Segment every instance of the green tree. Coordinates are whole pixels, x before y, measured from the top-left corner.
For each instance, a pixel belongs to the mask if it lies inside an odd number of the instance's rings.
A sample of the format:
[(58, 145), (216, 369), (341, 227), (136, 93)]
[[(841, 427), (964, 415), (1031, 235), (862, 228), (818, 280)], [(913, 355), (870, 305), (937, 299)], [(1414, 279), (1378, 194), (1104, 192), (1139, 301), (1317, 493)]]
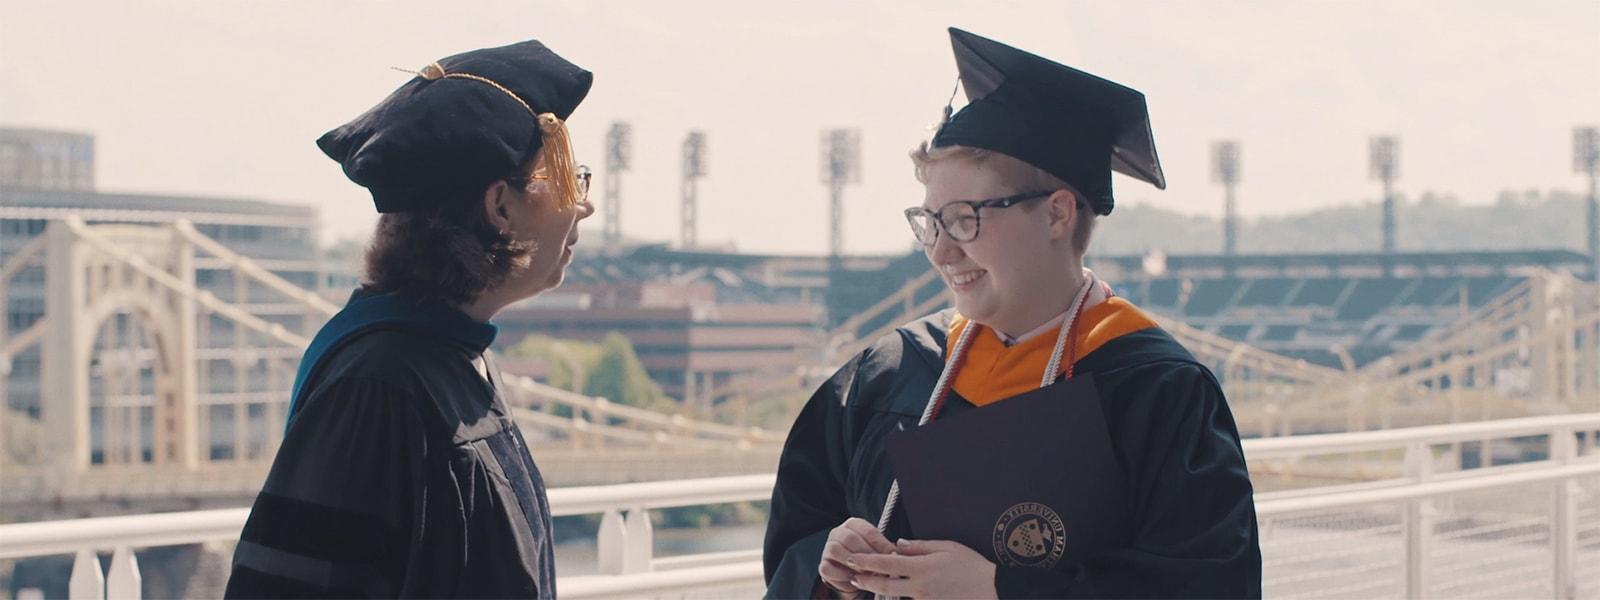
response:
[[(537, 358), (549, 365), (548, 385), (591, 396), (602, 397), (617, 403), (660, 411), (672, 412), (678, 408), (650, 378), (637, 357), (630, 340), (620, 333), (613, 331), (600, 344), (538, 335), (529, 335), (505, 353), (509, 356)], [(558, 406), (553, 415), (570, 416), (570, 409)]]
[(579, 393), (588, 393), (583, 385), (598, 363), (602, 352), (600, 344), (556, 338), (539, 335), (529, 335), (506, 352), (507, 356), (538, 358), (548, 364), (550, 371), (547, 383), (551, 386)]
[(674, 408), (656, 383), (650, 379), (628, 338), (617, 332), (610, 332), (601, 344), (597, 364), (589, 371), (584, 391), (587, 395), (603, 397), (616, 402), (633, 406), (661, 410), (669, 410)]

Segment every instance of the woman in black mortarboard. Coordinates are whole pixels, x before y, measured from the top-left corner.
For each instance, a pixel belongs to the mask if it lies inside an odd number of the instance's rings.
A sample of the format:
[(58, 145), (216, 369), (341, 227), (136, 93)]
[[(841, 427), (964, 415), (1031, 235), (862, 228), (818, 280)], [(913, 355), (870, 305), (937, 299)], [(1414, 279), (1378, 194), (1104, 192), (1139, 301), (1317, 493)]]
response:
[(510, 414), (489, 349), (498, 329), (490, 320), (501, 308), (559, 285), (572, 255), (578, 221), (591, 215), (587, 170), (574, 163), (565, 121), (589, 91), (593, 76), (534, 41), (458, 54), (428, 65), (372, 109), (316, 141), (352, 181), (368, 189), (381, 216), (367, 258), (365, 283), (314, 338), (300, 365), (282, 444), (241, 536), (226, 593), (227, 597), (556, 597), (550, 510), (542, 478)]
[(1082, 267), (1095, 220), (1113, 210), (1112, 170), (1164, 188), (1142, 93), (963, 30), (950, 30), (967, 104), (911, 155), (927, 196), (905, 212), (914, 234), (954, 295), (955, 309), (914, 321), (871, 343), (817, 390), (792, 427), (779, 466), (764, 550), (767, 595), (776, 598), (885, 596), (934, 597), (1260, 597), (1261, 559), (1250, 482), (1235, 425), (1217, 379), (1151, 318)]

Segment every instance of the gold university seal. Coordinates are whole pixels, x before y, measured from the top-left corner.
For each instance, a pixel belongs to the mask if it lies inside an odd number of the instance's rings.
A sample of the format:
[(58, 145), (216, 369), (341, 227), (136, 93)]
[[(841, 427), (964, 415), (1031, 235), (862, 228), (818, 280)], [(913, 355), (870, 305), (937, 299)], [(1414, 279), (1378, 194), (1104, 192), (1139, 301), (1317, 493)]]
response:
[(1065, 530), (1063, 521), (1055, 511), (1046, 505), (1035, 502), (1022, 502), (1005, 511), (995, 524), (992, 540), (995, 554), (1002, 565), (1046, 568), (1052, 568), (1059, 562), (1065, 550)]

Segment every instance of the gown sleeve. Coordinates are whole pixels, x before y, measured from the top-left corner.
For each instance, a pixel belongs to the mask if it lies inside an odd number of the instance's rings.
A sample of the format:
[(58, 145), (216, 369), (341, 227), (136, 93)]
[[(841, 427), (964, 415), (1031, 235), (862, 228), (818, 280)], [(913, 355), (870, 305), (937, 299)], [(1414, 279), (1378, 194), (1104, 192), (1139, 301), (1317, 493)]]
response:
[(846, 505), (846, 484), (848, 472), (848, 447), (843, 406), (862, 360), (859, 356), (845, 364), (812, 395), (793, 424), (780, 458), (763, 549), (764, 566), (768, 598), (810, 598), (820, 590), (818, 572), (821, 554), (828, 533), (851, 516)]
[(255, 501), (239, 541), (225, 595), (231, 598), (263, 597), (398, 596), (405, 581), (411, 536), (422, 524), (414, 507), (424, 496), (427, 445), (414, 398), (374, 379), (336, 381), (314, 392), (285, 435), (266, 482)]
[(1133, 537), (1130, 546), (1110, 549), (1079, 564), (1052, 570), (1000, 566), (996, 571), (996, 585), (999, 597), (1177, 597), (1240, 598), (1261, 596), (1261, 560), (1252, 490), (1236, 427), (1218, 382), (1199, 365), (1167, 363), (1161, 372), (1141, 383), (1129, 383), (1106, 410), (1114, 443), (1127, 472), (1133, 506)]
[(426, 400), (388, 382), (366, 378), (335, 381), (313, 392), (285, 436), (266, 483), (256, 499), (237, 546), (225, 596), (230, 598), (383, 597), (550, 597), (554, 581), (540, 583), (537, 565), (528, 564), (529, 528), (512, 520), (521, 514), (499, 468), (491, 468), (480, 444), (454, 445), (422, 416)]

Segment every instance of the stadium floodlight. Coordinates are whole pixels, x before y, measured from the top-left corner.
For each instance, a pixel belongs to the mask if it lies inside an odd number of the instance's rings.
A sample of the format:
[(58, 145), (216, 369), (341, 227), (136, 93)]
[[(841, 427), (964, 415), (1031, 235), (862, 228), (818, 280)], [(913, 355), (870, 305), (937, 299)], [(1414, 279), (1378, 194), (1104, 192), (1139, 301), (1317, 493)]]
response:
[[(1235, 188), (1240, 176), (1240, 157), (1239, 144), (1232, 140), (1212, 142), (1213, 168), (1213, 181), (1224, 185), (1225, 191), (1224, 222), (1224, 256), (1234, 256), (1237, 252), (1237, 222)], [(1227, 266), (1229, 273), (1233, 272), (1231, 260)]]
[(623, 121), (617, 121), (612, 123), (607, 135), (607, 160), (606, 165), (607, 169), (625, 172), (631, 168), (631, 124)]
[(1600, 169), (1600, 128), (1589, 126), (1587, 127), (1575, 127), (1573, 133), (1573, 168), (1575, 173), (1586, 174), (1591, 174)]
[(1575, 172), (1587, 174), (1589, 181), (1587, 205), (1587, 244), (1590, 257), (1590, 277), (1593, 281), (1600, 282), (1600, 188), (1596, 178), (1600, 178), (1600, 129), (1593, 126), (1574, 127), (1573, 142), (1573, 163)]
[(683, 147), (683, 177), (688, 178), (698, 178), (706, 175), (705, 160), (705, 134), (700, 131), (691, 131), (686, 137)]
[(1370, 179), (1387, 182), (1391, 182), (1397, 179), (1399, 175), (1398, 162), (1398, 139), (1393, 136), (1376, 136), (1370, 139), (1369, 145), (1370, 167)]
[(621, 212), (620, 175), (630, 169), (631, 161), (631, 125), (623, 121), (617, 121), (612, 124), (606, 135), (607, 144), (606, 167), (604, 175), (605, 191), (604, 222), (603, 237), (609, 249), (615, 250), (621, 239)]
[[(1396, 205), (1392, 188), (1393, 182), (1399, 177), (1398, 158), (1398, 141), (1396, 137), (1384, 135), (1371, 138), (1369, 145), (1370, 167), (1370, 176), (1383, 183), (1382, 249), (1385, 254), (1393, 254), (1397, 248), (1397, 232)], [(1393, 271), (1391, 262), (1385, 261), (1385, 275), (1392, 275)]]
[(825, 184), (844, 183), (859, 183), (861, 171), (860, 164), (860, 130), (855, 128), (823, 129), (821, 137), (820, 181)]
[(830, 223), (829, 256), (837, 260), (843, 253), (843, 218), (842, 197), (844, 185), (860, 183), (860, 133), (858, 129), (842, 128), (821, 131), (821, 159), (819, 163), (821, 171), (821, 181), (829, 187), (830, 197)]
[(690, 131), (683, 144), (682, 167), (682, 207), (680, 229), (680, 239), (683, 248), (688, 249), (697, 246), (697, 180), (706, 175), (705, 158), (705, 134), (700, 131)]
[(1239, 145), (1236, 140), (1214, 141), (1212, 145), (1213, 167), (1213, 182), (1229, 185), (1239, 182), (1240, 168), (1240, 160)]

